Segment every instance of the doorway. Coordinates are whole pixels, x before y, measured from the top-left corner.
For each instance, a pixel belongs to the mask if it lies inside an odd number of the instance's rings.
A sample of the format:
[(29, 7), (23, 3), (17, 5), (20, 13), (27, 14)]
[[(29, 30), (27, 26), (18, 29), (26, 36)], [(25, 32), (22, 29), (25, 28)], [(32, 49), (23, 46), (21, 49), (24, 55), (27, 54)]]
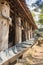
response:
[(25, 41), (26, 41), (26, 37), (25, 32), (26, 31), (22, 30), (22, 42)]
[(8, 47), (11, 47), (15, 45), (15, 25), (13, 25), (9, 27), (9, 36), (8, 43)]

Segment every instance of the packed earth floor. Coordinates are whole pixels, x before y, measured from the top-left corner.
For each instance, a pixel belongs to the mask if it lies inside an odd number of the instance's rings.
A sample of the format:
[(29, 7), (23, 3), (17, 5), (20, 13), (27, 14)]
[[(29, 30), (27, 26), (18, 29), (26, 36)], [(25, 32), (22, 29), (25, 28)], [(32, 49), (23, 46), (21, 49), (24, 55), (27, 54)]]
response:
[(43, 65), (43, 44), (39, 45), (41, 46), (37, 45), (36, 45), (31, 48), (25, 53), (24, 54), (22, 59), (18, 59), (18, 62), (14, 65)]

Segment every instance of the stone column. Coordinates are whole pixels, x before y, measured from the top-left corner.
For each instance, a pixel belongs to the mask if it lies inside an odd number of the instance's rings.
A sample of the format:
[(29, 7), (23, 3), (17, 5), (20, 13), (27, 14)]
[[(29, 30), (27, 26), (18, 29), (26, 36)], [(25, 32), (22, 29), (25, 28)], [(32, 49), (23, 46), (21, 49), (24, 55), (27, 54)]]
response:
[(25, 31), (25, 35), (26, 39), (25, 42), (27, 39), (27, 31)]
[(28, 31), (29, 33), (29, 41), (30, 39), (30, 30)]
[(10, 8), (8, 2), (7, 2), (3, 0), (1, 0), (0, 3), (0, 51), (4, 50), (8, 48), (8, 42), (9, 30), (9, 24), (11, 24), (11, 23), (10, 19), (11, 21), (10, 14)]
[[(22, 33), (21, 35), (22, 32), (20, 26), (19, 28), (19, 43), (21, 43), (22, 39)], [(21, 18), (19, 16), (18, 20), (19, 18), (19, 24), (21, 27)]]
[(31, 27), (31, 39), (32, 37), (32, 25)]
[(17, 17), (15, 21), (16, 23), (16, 27), (15, 34), (16, 32), (15, 37), (15, 43), (21, 43), (22, 39), (22, 38), (21, 34), (22, 36), (21, 31), (21, 26), (20, 28), (21, 24), (21, 18), (19, 17)]
[(7, 47), (8, 49), (8, 40), (9, 30), (9, 26), (7, 22), (9, 21), (3, 18), (0, 18), (0, 51), (5, 50)]
[(27, 31), (27, 37), (29, 41), (29, 31)]
[(25, 25), (26, 29), (25, 30), (26, 40), (28, 40), (28, 35), (27, 37), (28, 33), (27, 29), (28, 25), (27, 27), (27, 21), (25, 21)]

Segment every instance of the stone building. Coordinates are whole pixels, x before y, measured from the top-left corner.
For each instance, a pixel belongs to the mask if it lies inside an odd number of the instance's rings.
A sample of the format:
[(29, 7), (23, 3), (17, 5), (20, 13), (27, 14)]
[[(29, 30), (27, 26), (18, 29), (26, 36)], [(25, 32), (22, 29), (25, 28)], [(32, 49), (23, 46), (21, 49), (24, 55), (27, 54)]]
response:
[(25, 1), (26, 0), (0, 0), (0, 51), (4, 50), (9, 47), (14, 46), (14, 45), (22, 42), (28, 40), (32, 38), (34, 34), (34, 30), (38, 28), (37, 27), (34, 21), (30, 11), (27, 7)]

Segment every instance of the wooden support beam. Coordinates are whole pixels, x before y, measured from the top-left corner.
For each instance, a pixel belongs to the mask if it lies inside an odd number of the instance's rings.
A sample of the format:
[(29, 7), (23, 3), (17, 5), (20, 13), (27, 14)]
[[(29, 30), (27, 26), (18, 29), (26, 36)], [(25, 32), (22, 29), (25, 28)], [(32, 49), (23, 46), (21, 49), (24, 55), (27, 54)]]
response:
[(10, 10), (13, 15), (14, 13), (14, 12), (11, 8)]

